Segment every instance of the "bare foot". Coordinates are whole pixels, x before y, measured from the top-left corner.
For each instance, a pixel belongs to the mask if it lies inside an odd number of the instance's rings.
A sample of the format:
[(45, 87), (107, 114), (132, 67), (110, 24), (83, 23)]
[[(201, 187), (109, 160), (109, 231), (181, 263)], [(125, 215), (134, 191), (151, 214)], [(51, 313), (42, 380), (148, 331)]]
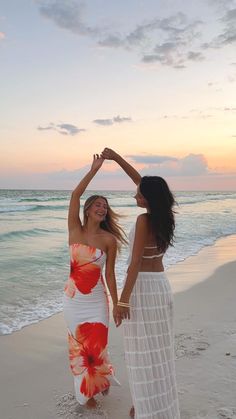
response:
[(108, 388), (107, 388), (103, 391), (101, 392), (103, 396), (107, 396), (109, 394), (110, 388), (109, 386)]
[(86, 403), (86, 407), (89, 409), (95, 409), (98, 405), (97, 401), (93, 398), (93, 397), (89, 399)]
[(132, 406), (129, 413), (130, 415), (130, 417), (134, 418), (135, 416), (135, 411), (134, 406)]

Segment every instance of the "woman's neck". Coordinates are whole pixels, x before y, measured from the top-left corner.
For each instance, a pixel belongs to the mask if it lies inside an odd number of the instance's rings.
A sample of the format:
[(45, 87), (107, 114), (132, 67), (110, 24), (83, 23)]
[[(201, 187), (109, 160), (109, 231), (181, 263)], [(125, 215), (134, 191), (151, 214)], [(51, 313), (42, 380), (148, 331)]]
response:
[(100, 227), (100, 223), (94, 222), (90, 220), (88, 220), (88, 221), (84, 227), (84, 232), (91, 236), (91, 235), (95, 235), (100, 233), (101, 229)]

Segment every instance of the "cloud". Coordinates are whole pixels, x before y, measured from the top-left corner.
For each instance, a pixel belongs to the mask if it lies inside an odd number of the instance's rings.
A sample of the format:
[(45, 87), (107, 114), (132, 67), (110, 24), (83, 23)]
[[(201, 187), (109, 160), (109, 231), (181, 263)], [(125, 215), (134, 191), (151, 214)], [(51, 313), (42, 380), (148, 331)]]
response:
[(236, 4), (235, 0), (208, 0), (209, 4), (215, 6), (213, 7), (217, 7), (220, 10), (226, 11), (224, 10), (230, 9), (236, 5)]
[(234, 111), (236, 111), (236, 107), (225, 107), (223, 110), (227, 112), (230, 111), (236, 112)]
[(114, 116), (113, 120), (115, 123), (130, 122), (131, 120), (131, 118), (129, 117), (120, 117), (119, 115), (115, 117)]
[(210, 42), (202, 44), (202, 48), (204, 49), (208, 49), (210, 48), (214, 49), (218, 49), (228, 45), (234, 44), (236, 41), (236, 6), (234, 9), (230, 9), (226, 11), (220, 20), (223, 26), (223, 30), (220, 34), (213, 38)]
[(160, 20), (155, 17), (152, 21), (142, 24), (137, 25), (135, 29), (131, 31), (126, 35), (122, 35), (118, 33), (109, 34), (103, 39), (98, 42), (99, 45), (106, 47), (110, 47), (117, 48), (121, 47), (125, 49), (129, 50), (135, 47), (140, 47), (147, 38), (147, 34), (158, 28)]
[(126, 35), (122, 35), (116, 32), (108, 35), (103, 39), (98, 42), (99, 45), (106, 47), (111, 47), (116, 48), (121, 47), (128, 50), (138, 47), (142, 46), (145, 41), (147, 41), (149, 33), (159, 28), (160, 20), (161, 19), (155, 18), (150, 21), (143, 24), (138, 24), (135, 29), (131, 31)]
[(4, 39), (5, 39), (5, 33), (1, 32), (0, 33), (0, 41)]
[(116, 123), (130, 122), (133, 120), (129, 117), (121, 117), (118, 115), (110, 119), (97, 119), (93, 120), (93, 122), (99, 125), (106, 126), (110, 126)]
[(73, 136), (81, 132), (87, 131), (85, 129), (81, 129), (72, 124), (65, 123), (57, 124), (50, 123), (49, 125), (45, 127), (39, 126), (37, 129), (41, 131), (48, 130), (54, 130), (63, 135), (68, 135)]
[(125, 157), (132, 159), (136, 163), (140, 163), (146, 165), (140, 170), (141, 175), (149, 175), (172, 176), (193, 176), (206, 175), (210, 174), (210, 170), (208, 167), (207, 160), (203, 154), (190, 154), (182, 158), (178, 158), (173, 156), (153, 155), (129, 155)]
[(49, 124), (49, 125), (45, 127), (40, 126), (39, 125), (37, 129), (41, 131), (48, 130), (54, 130), (55, 128), (54, 124)]
[[(141, 171), (142, 176), (146, 174), (152, 175), (169, 176), (194, 176), (205, 175), (209, 173), (209, 168), (205, 156), (202, 154), (190, 154), (182, 158), (178, 158), (167, 156), (159, 156), (160, 158), (159, 162), (156, 162), (152, 158), (154, 156), (149, 156), (151, 157), (150, 161), (146, 160), (148, 164)], [(155, 156), (157, 160), (158, 161), (158, 156)]]
[(84, 17), (85, 7), (83, 3), (76, 0), (50, 0), (52, 1), (41, 0), (39, 3), (39, 10), (42, 16), (48, 19), (53, 21), (58, 27), (65, 29), (82, 36), (89, 36), (94, 37), (98, 36), (101, 32), (101, 28), (93, 27), (89, 25), (84, 22)]
[(111, 34), (101, 41), (99, 41), (99, 45), (106, 47), (121, 48), (129, 50), (140, 48), (147, 50), (149, 45), (153, 43), (151, 36), (153, 36), (153, 32), (156, 32), (155, 37), (164, 41), (151, 47), (148, 52), (142, 53), (142, 62), (149, 63), (157, 62), (163, 65), (167, 65), (177, 68), (183, 68), (185, 67), (184, 63), (189, 60), (199, 61), (205, 59), (201, 52), (196, 51), (188, 51), (189, 48), (200, 35), (198, 29), (202, 22), (198, 20), (189, 23), (187, 17), (183, 12), (179, 12), (174, 15), (163, 19), (155, 18), (152, 20), (136, 27), (136, 28), (125, 36), (120, 35), (116, 33), (112, 35)]
[[(219, 190), (219, 188), (227, 190), (235, 190), (236, 172), (224, 173), (211, 170), (203, 154), (190, 154), (182, 158), (177, 158), (170, 156), (155, 156), (160, 158), (160, 163), (147, 161), (146, 165), (140, 172), (141, 175), (156, 175), (165, 177), (175, 190)], [(9, 174), (9, 171), (1, 172), (0, 181), (0, 187), (4, 188), (37, 189), (65, 189), (72, 190), (79, 180), (83, 178), (90, 168), (90, 164), (75, 170), (69, 170), (65, 169), (44, 173), (27, 173), (17, 172)], [(113, 190), (134, 190), (135, 186), (128, 176), (119, 168), (113, 171), (106, 171), (106, 163), (89, 185), (89, 190)], [(154, 156), (148, 156), (153, 158)]]
[(192, 175), (206, 174), (208, 171), (208, 166), (207, 161), (204, 155), (202, 154), (189, 154), (189, 155), (179, 160), (179, 172), (183, 175)]
[(178, 159), (174, 157), (170, 156), (151, 155), (129, 155), (125, 157), (131, 158), (134, 162), (148, 164), (159, 164), (168, 161), (178, 161)]
[[(184, 68), (187, 61), (197, 61), (205, 59), (200, 51), (187, 51), (193, 43), (200, 35), (198, 29), (202, 22), (198, 20), (189, 23), (186, 15), (181, 12), (175, 14), (161, 19), (157, 17), (139, 24), (127, 33), (123, 34), (113, 29), (111, 31), (103, 25), (99, 26), (89, 25), (85, 19), (85, 5), (78, 1), (72, 0), (39, 0), (39, 10), (42, 16), (52, 21), (59, 27), (70, 31), (80, 36), (85, 36), (95, 39), (99, 46), (116, 49), (121, 48), (129, 51), (136, 50), (141, 53), (143, 62), (147, 63), (158, 62), (163, 65), (167, 65), (176, 68)], [(163, 41), (155, 46), (154, 39), (162, 39)]]
[(234, 9), (228, 10), (222, 20), (225, 24), (225, 28), (224, 32), (220, 35), (218, 37), (218, 44), (221, 46), (229, 44), (236, 42), (236, 8)]
[(198, 29), (203, 23), (199, 20), (189, 23), (186, 16), (182, 13), (177, 13), (177, 14), (159, 21), (159, 25), (160, 39), (164, 39), (164, 42), (156, 44), (149, 54), (143, 54), (142, 61), (146, 63), (152, 63), (157, 62), (163, 65), (171, 66), (171, 67), (179, 69), (186, 67), (187, 61), (197, 61), (204, 60), (204, 57), (202, 53), (198, 51), (189, 50), (190, 47), (194, 47), (195, 42), (200, 36)]
[(236, 80), (236, 75), (229, 75), (227, 78), (230, 83), (234, 83)]
[(203, 114), (204, 116), (204, 112), (209, 111), (224, 112), (234, 112), (236, 111), (236, 107), (228, 106), (224, 106), (222, 107), (211, 107), (207, 108), (204, 110), (192, 109), (191, 112), (194, 113), (199, 114)]
[(93, 122), (99, 125), (108, 126), (113, 125), (114, 121), (113, 123), (113, 119), (96, 119), (94, 120), (93, 121)]
[[(149, 175), (172, 176), (191, 176), (206, 175), (211, 173), (208, 166), (205, 156), (202, 154), (190, 154), (182, 158), (177, 158), (173, 156), (149, 155), (131, 155), (127, 156), (136, 162), (145, 164), (145, 167), (140, 171), (141, 175)], [(86, 173), (87, 166), (75, 171), (62, 170), (55, 173), (53, 172), (49, 174), (51, 179), (55, 176), (56, 179), (62, 178), (68, 180), (77, 179)], [(121, 169), (118, 169), (114, 171), (109, 171), (103, 170), (99, 175), (101, 180), (119, 179), (125, 179), (125, 175)]]
[(219, 83), (217, 82), (208, 82), (208, 86), (211, 87), (219, 85)]
[[(209, 34), (207, 25), (208, 21), (204, 22), (198, 19), (190, 18), (181, 11), (163, 18), (155, 17), (137, 24), (133, 28), (126, 32), (122, 32), (122, 28), (116, 31), (114, 23), (112, 28), (101, 24), (100, 26), (88, 23), (86, 16), (86, 4), (76, 0), (39, 0), (39, 10), (41, 15), (50, 20), (59, 27), (69, 31), (79, 36), (87, 37), (94, 40), (99, 46), (105, 48), (122, 49), (128, 51), (136, 51), (141, 57), (141, 62), (147, 64), (151, 64), (155, 63), (161, 66), (167, 66), (177, 69), (182, 69), (187, 67), (191, 63), (196, 63), (205, 60), (206, 51), (211, 48), (221, 48), (227, 45), (232, 45), (236, 40), (236, 9), (234, 0), (208, 0), (208, 5), (216, 7), (219, 12), (224, 13), (219, 20), (215, 19), (214, 24), (220, 26), (218, 34), (208, 41)], [(100, 123), (104, 125), (109, 125), (109, 120)], [(200, 41), (201, 37), (205, 37), (205, 42)], [(157, 38), (159, 43), (154, 43)]]
[(175, 115), (177, 114), (167, 115), (161, 116), (160, 119), (194, 119), (192, 118), (201, 119), (205, 119), (213, 117), (214, 116), (208, 113), (205, 113), (205, 111), (197, 110), (191, 110), (189, 115)]
[(98, 43), (100, 46), (114, 48), (124, 47), (124, 42), (119, 34), (109, 34), (104, 40), (100, 40)]
[(196, 61), (201, 61), (205, 59), (205, 57), (201, 54), (203, 53), (199, 52), (189, 51), (187, 55), (187, 59), (189, 60)]
[[(189, 110), (189, 113), (185, 115), (171, 114), (166, 114), (160, 117), (160, 119), (206, 119), (216, 117), (219, 112), (226, 114), (226, 113), (230, 114), (231, 112), (233, 115), (236, 111), (236, 107), (230, 106), (225, 106), (221, 107), (211, 107), (204, 109), (193, 109)], [(219, 83), (213, 83), (209, 82), (208, 85), (210, 87), (215, 85)]]

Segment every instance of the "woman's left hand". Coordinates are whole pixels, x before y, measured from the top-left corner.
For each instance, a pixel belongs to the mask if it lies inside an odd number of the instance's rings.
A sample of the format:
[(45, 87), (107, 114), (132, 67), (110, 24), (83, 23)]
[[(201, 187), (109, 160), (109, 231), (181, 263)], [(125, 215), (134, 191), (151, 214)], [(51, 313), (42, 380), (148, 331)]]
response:
[(130, 319), (130, 308), (128, 307), (124, 307), (117, 305), (117, 314), (121, 317), (122, 321), (124, 319)]
[(120, 326), (122, 322), (122, 318), (120, 313), (118, 312), (118, 308), (116, 304), (113, 308), (113, 318), (117, 328), (118, 327)]
[(104, 158), (102, 157), (98, 154), (94, 154), (93, 157), (93, 161), (91, 166), (91, 170), (99, 170), (102, 165), (104, 161)]

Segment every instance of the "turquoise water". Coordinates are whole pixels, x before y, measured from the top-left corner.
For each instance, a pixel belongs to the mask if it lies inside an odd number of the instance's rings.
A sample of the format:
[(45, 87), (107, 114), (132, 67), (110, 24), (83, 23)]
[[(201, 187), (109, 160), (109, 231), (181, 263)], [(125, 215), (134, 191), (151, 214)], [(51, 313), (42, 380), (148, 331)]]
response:
[[(67, 240), (67, 212), (70, 195), (70, 191), (48, 191), (0, 190), (0, 301), (1, 305), (0, 334), (6, 334), (47, 317), (61, 310), (62, 306), (62, 292), (64, 284), (69, 272), (69, 262)], [(176, 221), (176, 242), (174, 248), (170, 248), (164, 258), (166, 268), (198, 252), (202, 247), (213, 244), (218, 238), (236, 233), (236, 192), (176, 192), (176, 198), (178, 202)], [(136, 217), (141, 211), (136, 205), (132, 192), (113, 192), (103, 191), (113, 209), (124, 216), (121, 220), (122, 227), (128, 232)], [(118, 286), (122, 286), (126, 271), (127, 249), (124, 248), (118, 258), (117, 262), (116, 271)], [(94, 192), (89, 192), (84, 195), (85, 199)]]

